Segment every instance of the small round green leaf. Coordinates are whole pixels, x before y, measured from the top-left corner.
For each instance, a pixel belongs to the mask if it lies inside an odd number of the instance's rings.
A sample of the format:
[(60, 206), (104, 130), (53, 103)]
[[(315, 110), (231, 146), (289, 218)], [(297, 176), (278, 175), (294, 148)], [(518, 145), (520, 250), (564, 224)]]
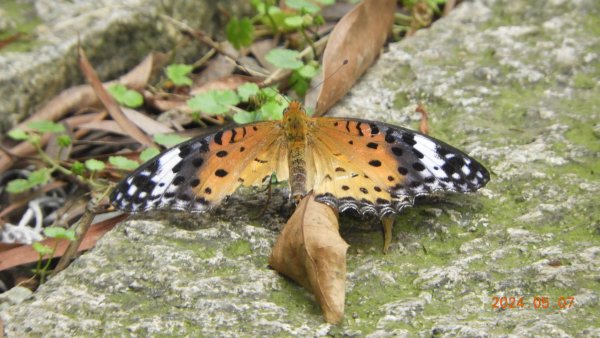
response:
[(6, 134), (11, 138), (19, 141), (28, 139), (29, 135), (24, 130), (17, 128), (11, 130)]
[(256, 83), (248, 82), (241, 85), (237, 88), (237, 92), (239, 96), (242, 101), (248, 101), (251, 96), (255, 96), (259, 93), (260, 89)]
[(55, 251), (51, 248), (45, 245), (40, 242), (36, 242), (32, 244), (32, 248), (42, 257), (52, 255), (54, 252)]
[(216, 115), (223, 114), (229, 111), (230, 107), (239, 103), (240, 99), (234, 91), (230, 90), (212, 90), (198, 95), (187, 101), (188, 106), (196, 111), (199, 111), (211, 115)]
[(85, 168), (84, 164), (78, 161), (75, 161), (71, 166), (70, 170), (75, 174), (78, 175), (83, 175), (84, 171), (85, 173)]
[(180, 86), (189, 86), (193, 84), (192, 80), (188, 76), (194, 68), (190, 65), (182, 64), (170, 64), (166, 69), (166, 75), (175, 85)]
[(9, 193), (21, 193), (26, 191), (31, 188), (31, 185), (28, 180), (24, 179), (15, 179), (8, 182), (6, 189)]
[(280, 120), (283, 116), (283, 111), (287, 104), (281, 103), (274, 101), (270, 101), (262, 105), (260, 109), (260, 120)]
[(27, 127), (31, 128), (32, 129), (41, 133), (51, 132), (52, 133), (58, 133), (63, 132), (65, 131), (65, 127), (61, 124), (56, 123), (52, 121), (46, 120), (41, 120), (39, 121), (34, 121), (27, 123)]
[(166, 147), (170, 147), (176, 145), (185, 141), (190, 138), (186, 138), (176, 134), (155, 134), (153, 137), (154, 141), (159, 144)]
[(285, 25), (290, 28), (298, 28), (302, 26), (304, 22), (302, 16), (296, 15), (297, 16), (293, 16), (285, 18), (284, 21)]
[(297, 70), (298, 74), (304, 78), (308, 79), (312, 79), (313, 77), (317, 75), (317, 73), (318, 69), (315, 67), (311, 65), (304, 65), (304, 66), (300, 68)]
[(43, 231), (46, 237), (60, 239), (66, 239), (72, 241), (76, 239), (74, 230), (71, 230), (60, 227), (52, 226), (51, 226), (44, 228)]
[(306, 0), (286, 0), (286, 6), (299, 10), (303, 10), (306, 12), (311, 13), (315, 13), (319, 11), (320, 11), (320, 7)]
[(89, 159), (85, 161), (85, 165), (88, 170), (93, 171), (100, 171), (104, 169), (105, 168), (105, 164), (101, 161), (94, 159)]
[(241, 19), (234, 18), (230, 20), (226, 27), (226, 33), (228, 41), (232, 43), (232, 44), (236, 49), (240, 49), (242, 47), (247, 47), (251, 45), (254, 39), (254, 28), (250, 19), (245, 17)]
[(151, 147), (143, 150), (140, 154), (140, 161), (141, 159), (144, 163), (145, 162), (151, 159), (160, 153), (159, 149), (155, 147)]
[(128, 88), (121, 84), (113, 84), (107, 88), (107, 90), (119, 104), (125, 106), (134, 108), (143, 105), (143, 96), (138, 92), (133, 90), (129, 90)]
[(241, 111), (236, 113), (233, 117), (233, 119), (236, 123), (240, 124), (244, 124), (254, 122), (256, 119), (256, 113), (254, 112)]
[(139, 163), (133, 160), (131, 160), (123, 156), (110, 156), (108, 160), (110, 164), (120, 169), (128, 170), (132, 170), (136, 169), (139, 165)]
[(299, 55), (298, 51), (280, 48), (276, 48), (268, 52), (265, 57), (268, 62), (279, 68), (290, 69), (294, 70), (299, 68), (303, 66), (303, 62), (298, 59)]
[(65, 148), (71, 145), (72, 141), (70, 136), (65, 134), (61, 134), (63, 135), (59, 135), (57, 139), (57, 142), (60, 147)]
[(32, 172), (28, 175), (28, 180), (31, 186), (33, 186), (47, 183), (48, 182), (50, 178), (51, 170), (47, 168), (42, 168)]
[(289, 82), (295, 92), (301, 97), (305, 96), (306, 92), (307, 92), (310, 85), (307, 79), (299, 75), (298, 72), (294, 72), (290, 78)]

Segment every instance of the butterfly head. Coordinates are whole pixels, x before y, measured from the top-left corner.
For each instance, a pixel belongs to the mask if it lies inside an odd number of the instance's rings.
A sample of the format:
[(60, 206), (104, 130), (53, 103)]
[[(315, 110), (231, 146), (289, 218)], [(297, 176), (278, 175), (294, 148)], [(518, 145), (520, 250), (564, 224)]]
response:
[(284, 110), (284, 117), (288, 116), (289, 115), (294, 115), (301, 114), (306, 115), (302, 103), (298, 101), (294, 100), (289, 103), (288, 107)]
[(285, 133), (288, 141), (299, 141), (304, 139), (307, 133), (308, 118), (302, 105), (299, 101), (291, 101), (288, 106), (284, 111), (283, 122)]

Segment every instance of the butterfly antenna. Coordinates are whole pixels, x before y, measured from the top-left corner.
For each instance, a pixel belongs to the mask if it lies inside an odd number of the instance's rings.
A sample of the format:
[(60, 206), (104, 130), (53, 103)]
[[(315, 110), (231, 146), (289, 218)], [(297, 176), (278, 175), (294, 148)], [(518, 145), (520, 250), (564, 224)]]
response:
[(331, 78), (344, 66), (348, 64), (348, 59), (345, 59), (342, 63), (342, 64), (338, 66), (336, 70), (318, 83), (310, 88), (310, 92), (311, 91), (317, 88), (323, 84), (323, 83)]

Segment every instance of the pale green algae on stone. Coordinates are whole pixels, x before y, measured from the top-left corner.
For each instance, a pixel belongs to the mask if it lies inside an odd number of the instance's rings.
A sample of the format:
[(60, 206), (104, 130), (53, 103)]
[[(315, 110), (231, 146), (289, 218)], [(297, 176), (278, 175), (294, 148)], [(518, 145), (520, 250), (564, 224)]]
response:
[[(469, 195), (444, 195), (418, 200), (414, 208), (405, 210), (396, 221), (390, 254), (381, 254), (382, 238), (379, 222), (341, 216), (342, 235), (349, 244), (345, 319), (339, 327), (325, 324), (311, 294), (266, 267), (270, 250), (288, 215), (282, 206), (286, 191), (275, 191), (270, 211), (259, 221), (249, 216), (265, 202), (264, 195), (248, 194), (235, 198), (220, 216), (192, 215), (184, 222), (161, 218), (124, 222), (64, 272), (40, 288), (30, 300), (1, 313), (7, 334), (14, 336), (68, 335), (93, 336), (139, 335), (148, 336), (351, 336), (356, 337), (427, 336), (600, 336), (600, 209), (597, 202), (600, 195), (600, 3), (596, 1), (488, 1), (463, 2), (451, 15), (413, 37), (391, 46), (331, 114), (339, 116), (355, 116), (418, 128), (420, 115), (413, 110), (418, 102), (427, 107), (431, 135), (467, 151), (492, 171), (490, 184), (478, 193)], [(562, 297), (575, 297), (570, 309), (492, 309), (493, 297), (523, 297), (525, 305), (533, 307), (533, 297), (547, 297), (552, 307)]]

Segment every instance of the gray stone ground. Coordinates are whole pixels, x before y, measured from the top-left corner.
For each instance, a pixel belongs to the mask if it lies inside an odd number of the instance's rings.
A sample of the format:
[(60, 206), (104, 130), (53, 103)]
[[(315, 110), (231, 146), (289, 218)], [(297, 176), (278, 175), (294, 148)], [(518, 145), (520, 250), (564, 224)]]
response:
[[(124, 222), (68, 269), (36, 291), (31, 298), (0, 313), (8, 336), (149, 336), (176, 335), (233, 337), (244, 336), (439, 336), (578, 337), (600, 336), (600, 211), (598, 207), (600, 160), (600, 2), (593, 0), (566, 1), (484, 0), (465, 3), (430, 29), (391, 47), (344, 101), (334, 109), (334, 114), (369, 118), (415, 127), (420, 119), (413, 106), (422, 101), (429, 111), (431, 134), (464, 149), (480, 160), (493, 172), (491, 183), (478, 194), (443, 196), (422, 201), (397, 219), (390, 255), (381, 255), (382, 238), (377, 221), (342, 217), (342, 235), (349, 244), (346, 311), (344, 322), (337, 327), (324, 323), (311, 295), (267, 268), (268, 254), (288, 213), (280, 197), (274, 201), (266, 218), (252, 218), (265, 196), (244, 193), (216, 216), (171, 215)], [(523, 308), (492, 309), (493, 297), (523, 297)], [(549, 309), (534, 309), (534, 296), (547, 297)], [(563, 297), (575, 297), (571, 308), (560, 309)]]
[[(36, 24), (31, 36), (33, 41), (13, 52), (10, 47), (0, 50), (0, 132), (7, 130), (64, 89), (82, 82), (83, 78), (79, 69), (76, 52), (78, 44), (85, 50), (101, 79), (110, 80), (128, 70), (141, 61), (151, 51), (169, 52), (177, 48), (175, 59), (179, 60), (201, 55), (200, 50), (206, 50), (205, 46), (182, 38), (181, 33), (159, 15), (164, 14), (211, 34), (220, 30), (228, 20), (223, 14), (235, 15), (249, 8), (249, 2), (236, 0), (207, 1), (145, 0), (110, 0), (88, 1), (56, 0), (1, 0), (0, 5), (0, 29), (14, 27), (21, 30)], [(20, 8), (27, 14), (16, 19), (11, 18), (15, 8)]]

